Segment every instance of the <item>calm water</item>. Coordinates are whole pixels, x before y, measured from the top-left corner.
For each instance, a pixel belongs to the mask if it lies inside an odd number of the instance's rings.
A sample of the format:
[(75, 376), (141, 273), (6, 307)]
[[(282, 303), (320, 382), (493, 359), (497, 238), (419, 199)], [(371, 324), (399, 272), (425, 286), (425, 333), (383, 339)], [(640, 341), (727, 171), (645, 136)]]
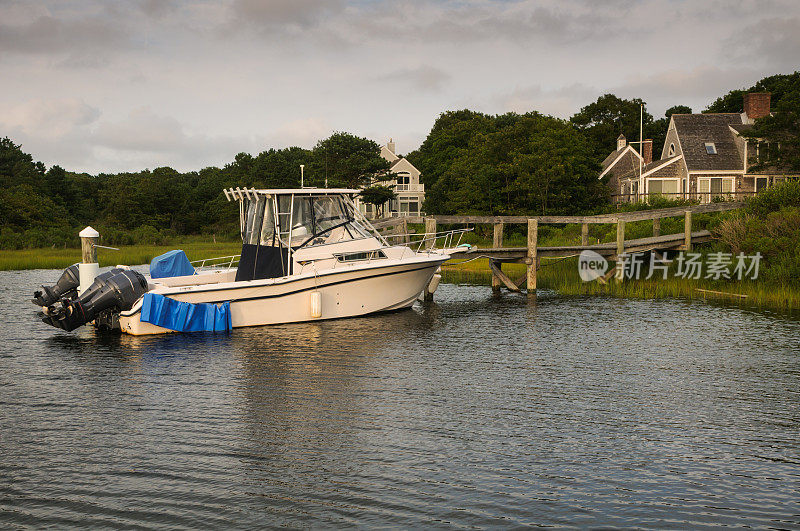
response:
[(94, 526), (180, 528), (278, 526), (516, 526), (520, 525), (697, 527), (718, 524), (800, 529), (800, 322), (778, 316), (680, 301), (634, 301), (546, 296), (531, 304), (522, 296), (492, 297), (489, 288), (442, 285), (436, 303), (393, 314), (329, 322), (235, 330), (229, 335), (181, 335), (145, 338), (97, 334), (90, 328), (67, 334), (36, 321), (29, 297), (37, 283), (55, 281), (59, 271), (0, 272), (0, 528)]

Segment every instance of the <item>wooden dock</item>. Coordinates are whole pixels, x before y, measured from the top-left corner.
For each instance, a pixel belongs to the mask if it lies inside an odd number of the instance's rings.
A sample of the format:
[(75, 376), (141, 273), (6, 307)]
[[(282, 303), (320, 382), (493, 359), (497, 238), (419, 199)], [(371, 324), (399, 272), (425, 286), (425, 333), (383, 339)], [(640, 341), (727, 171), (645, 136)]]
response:
[[(744, 206), (744, 202), (722, 202), (670, 208), (638, 211), (594, 216), (464, 216), (442, 215), (422, 217), (399, 217), (380, 220), (372, 224), (388, 238), (397, 240), (401, 243), (409, 243), (408, 224), (424, 224), (425, 246), (429, 248), (434, 245), (437, 228), (440, 224), (455, 225), (493, 224), (493, 244), (491, 248), (466, 248), (462, 251), (450, 251), (452, 258), (488, 257), (490, 261), (493, 289), (498, 291), (503, 284), (510, 290), (519, 291), (522, 284), (526, 284), (529, 295), (535, 296), (539, 261), (543, 257), (566, 257), (579, 255), (583, 250), (591, 250), (614, 261), (622, 254), (650, 251), (691, 250), (692, 245), (711, 241), (710, 231), (692, 231), (692, 214), (718, 212), (738, 209)], [(581, 244), (560, 246), (538, 246), (538, 228), (540, 224), (581, 224)], [(527, 224), (527, 247), (503, 247), (503, 231), (506, 224)], [(590, 244), (588, 234), (589, 224), (616, 224), (616, 242)], [(626, 240), (625, 235), (626, 222), (653, 220), (653, 236)], [(684, 220), (684, 232), (665, 235), (660, 234), (660, 219), (683, 216)], [(527, 265), (527, 276), (521, 281), (513, 281), (502, 272), (502, 263), (523, 263)]]

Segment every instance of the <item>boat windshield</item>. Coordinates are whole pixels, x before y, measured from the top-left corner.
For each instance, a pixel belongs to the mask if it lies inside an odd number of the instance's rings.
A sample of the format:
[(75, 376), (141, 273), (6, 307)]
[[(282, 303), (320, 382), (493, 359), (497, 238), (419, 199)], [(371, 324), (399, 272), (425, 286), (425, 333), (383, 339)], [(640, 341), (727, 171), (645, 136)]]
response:
[(286, 246), (287, 242), (295, 250), (303, 247), (323, 245), (351, 240), (369, 238), (373, 236), (355, 217), (351, 203), (347, 202), (344, 197), (336, 195), (318, 195), (304, 196), (281, 195), (276, 197), (261, 196), (257, 199), (248, 202), (245, 221), (244, 243), (266, 246)]

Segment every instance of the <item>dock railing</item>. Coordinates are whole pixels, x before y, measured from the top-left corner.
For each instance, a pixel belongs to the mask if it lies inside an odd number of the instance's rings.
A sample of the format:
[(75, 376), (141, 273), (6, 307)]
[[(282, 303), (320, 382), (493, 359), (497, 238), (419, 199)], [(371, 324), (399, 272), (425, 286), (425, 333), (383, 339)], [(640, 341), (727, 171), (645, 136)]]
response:
[[(627, 251), (656, 250), (691, 250), (693, 241), (706, 241), (711, 237), (707, 231), (692, 232), (692, 215), (726, 211), (743, 208), (745, 202), (718, 202), (657, 209), (588, 216), (501, 216), (441, 215), (394, 218), (386, 218), (372, 223), (388, 240), (400, 244), (407, 244), (421, 235), (423, 241), (435, 243), (439, 224), (454, 225), (493, 225), (493, 246), (489, 249), (478, 249), (473, 252), (489, 257), (492, 274), (492, 288), (499, 291), (501, 284), (517, 292), (523, 283), (527, 284), (528, 295), (536, 295), (537, 271), (541, 257), (571, 256), (587, 249), (594, 250), (617, 261)], [(581, 224), (581, 245), (553, 247), (539, 247), (538, 242), (538, 229), (540, 224)], [(514, 224), (527, 225), (527, 246), (523, 248), (507, 248), (503, 246), (504, 226)], [(616, 242), (611, 244), (589, 244), (589, 228), (590, 224), (616, 224)], [(653, 220), (653, 237), (636, 240), (625, 240), (626, 223)], [(524, 263), (527, 267), (527, 277), (521, 281), (514, 282), (502, 273), (501, 263)], [(684, 232), (670, 235), (661, 235), (661, 218), (684, 217)], [(409, 224), (424, 224), (424, 232), (416, 234), (409, 230)]]

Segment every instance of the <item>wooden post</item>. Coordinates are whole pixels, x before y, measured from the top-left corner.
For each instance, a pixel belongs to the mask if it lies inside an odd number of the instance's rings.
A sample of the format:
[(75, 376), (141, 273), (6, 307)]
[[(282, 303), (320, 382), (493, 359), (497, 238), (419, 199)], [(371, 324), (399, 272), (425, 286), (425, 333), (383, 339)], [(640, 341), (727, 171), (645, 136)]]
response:
[(660, 222), (660, 218), (656, 218), (654, 219), (653, 220), (653, 236), (655, 237), (660, 236), (660, 227), (661, 223)]
[(402, 243), (409, 243), (410, 241), (408, 226), (408, 222), (407, 218), (403, 217), (402, 228), (402, 232), (403, 236), (402, 239)]
[(588, 236), (589, 224), (587, 223), (583, 223), (581, 227), (581, 245), (583, 246), (587, 246), (588, 244)]
[(684, 247), (686, 251), (691, 251), (692, 245), (691, 239), (692, 229), (692, 212), (688, 210), (685, 213), (684, 242)]
[[(622, 264), (621, 263), (621, 255), (623, 255), (625, 251), (625, 221), (617, 219), (617, 233), (616, 250), (615, 265), (607, 275), (609, 279), (613, 273), (614, 276), (616, 272), (621, 271)], [(624, 279), (624, 275), (616, 277), (620, 279)], [(604, 276), (602, 280), (607, 280)]]
[(537, 282), (537, 256), (538, 234), (538, 219), (528, 219), (528, 227), (527, 250), (528, 254), (527, 267), (527, 287), (529, 296), (536, 296)]
[[(504, 226), (502, 222), (498, 223), (495, 223), (493, 227), (493, 247), (496, 249), (502, 247), (503, 235), (503, 230)], [(501, 280), (495, 272), (494, 267), (490, 267), (492, 274), (492, 290), (499, 293), (501, 285)], [(498, 270), (502, 271), (502, 264), (498, 262), (490, 262), (490, 266), (493, 263), (497, 268)]]
[(99, 265), (97, 261), (97, 251), (95, 245), (99, 238), (99, 233), (89, 225), (78, 234), (81, 239), (82, 261), (78, 266), (79, 272), (79, 285), (78, 290), (79, 294), (83, 293), (93, 282), (99, 273)]
[(437, 227), (437, 223), (435, 218), (429, 217), (425, 217), (425, 239), (427, 240), (425, 243), (425, 249), (429, 249), (434, 247), (435, 242), (435, 238)]
[(92, 264), (97, 263), (97, 250), (95, 244), (98, 238), (96, 237), (83, 237), (82, 235), (81, 239), (82, 259), (82, 263), (87, 264)]

